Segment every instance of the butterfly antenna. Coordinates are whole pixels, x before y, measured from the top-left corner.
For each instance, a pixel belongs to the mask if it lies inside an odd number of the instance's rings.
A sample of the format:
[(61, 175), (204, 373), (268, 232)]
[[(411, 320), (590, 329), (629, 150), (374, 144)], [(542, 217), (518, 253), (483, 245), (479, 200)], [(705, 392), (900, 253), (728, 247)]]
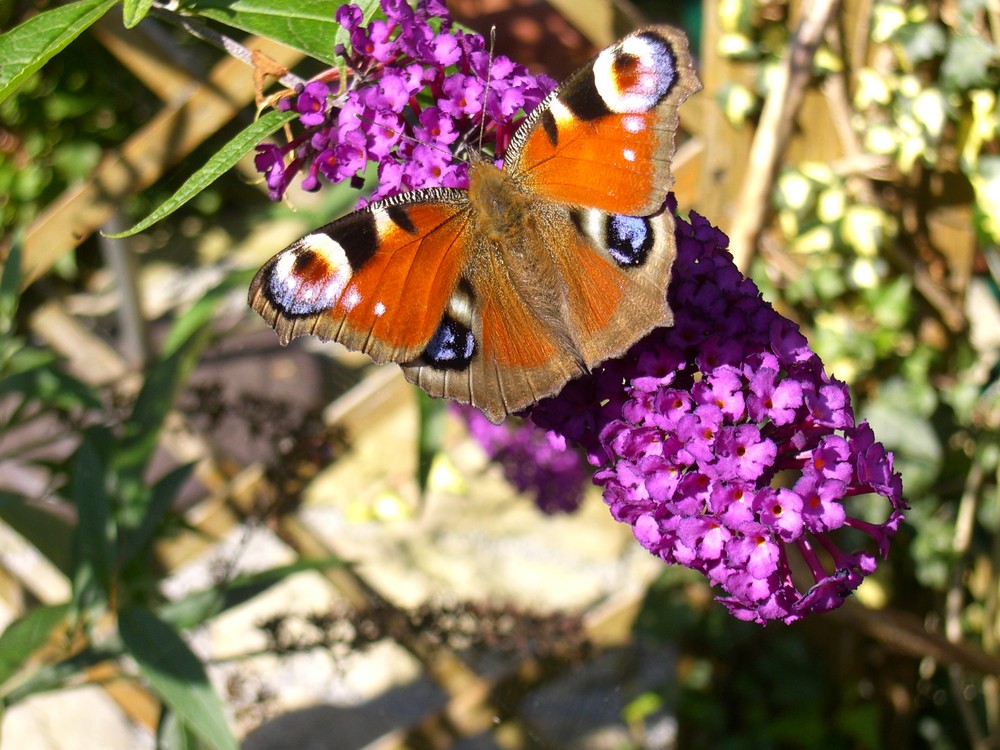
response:
[(496, 31), (496, 26), (492, 25), (490, 31), (490, 41), (488, 62), (481, 115), (478, 142), (478, 152), (481, 156), (483, 152), (483, 143), (485, 130), (486, 112), (489, 88), (491, 82), (492, 64), (493, 66)]

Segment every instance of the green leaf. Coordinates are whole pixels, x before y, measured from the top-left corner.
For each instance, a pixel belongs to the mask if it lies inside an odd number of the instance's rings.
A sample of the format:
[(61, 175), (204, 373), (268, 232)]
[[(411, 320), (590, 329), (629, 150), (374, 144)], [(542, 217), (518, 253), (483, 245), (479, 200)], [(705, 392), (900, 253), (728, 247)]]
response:
[(32, 74), (40, 68), (116, 4), (117, 0), (76, 0), (78, 1), (42, 12), (20, 25), (0, 36), (0, 102), (4, 101)]
[(156, 747), (172, 750), (213, 750), (200, 739), (189, 726), (180, 720), (176, 714), (168, 709), (164, 709), (161, 714), (156, 733)]
[[(341, 30), (335, 19), (336, 10), (344, 3), (337, 0), (298, 0), (294, 4), (283, 0), (193, 0), (184, 4), (184, 10), (254, 34), (276, 40), (330, 65), (336, 65), (335, 44), (344, 41), (339, 34)], [(371, 19), (378, 7), (377, 0), (362, 0), (357, 3), (361, 8), (365, 19)]]
[(238, 750), (238, 744), (226, 721), (221, 700), (211, 687), (202, 663), (173, 628), (150, 612), (136, 607), (126, 607), (119, 613), (119, 632), (127, 650), (137, 662), (140, 672), (168, 708), (185, 724), (216, 750)]
[(989, 67), (997, 61), (997, 50), (991, 43), (975, 35), (954, 35), (950, 40), (948, 51), (943, 60), (940, 73), (943, 83), (950, 88), (962, 91), (977, 87), (996, 87), (996, 82), (989, 79)]
[(944, 52), (947, 44), (945, 32), (941, 26), (934, 22), (929, 21), (920, 23), (908, 23), (899, 28), (894, 34), (894, 38), (902, 47), (904, 53), (911, 64), (915, 65), (921, 62), (931, 59)]
[(6, 337), (12, 334), (14, 329), (14, 319), (19, 306), (23, 239), (22, 232), (16, 232), (0, 278), (0, 337)]
[(37, 548), (42, 555), (67, 576), (71, 576), (73, 571), (73, 551), (74, 528), (69, 521), (28, 502), (27, 498), (0, 490), (0, 519)]
[(153, 4), (153, 0), (124, 0), (123, 15), (124, 26), (129, 29), (134, 27), (147, 16)]
[(195, 365), (211, 330), (206, 327), (190, 338), (169, 356), (153, 362), (148, 368), (146, 378), (138, 396), (131, 415), (125, 426), (125, 436), (117, 453), (115, 467), (118, 473), (119, 488), (123, 522), (133, 526), (138, 524), (145, 513), (149, 495), (145, 480), (146, 467), (158, 444), (161, 429), (178, 391)]
[(139, 525), (147, 512), (151, 496), (145, 482), (145, 469), (158, 443), (160, 431), (178, 392), (194, 367), (211, 332), (210, 324), (217, 306), (235, 285), (245, 285), (249, 272), (239, 272), (228, 277), (179, 317), (164, 341), (159, 357), (148, 367), (146, 378), (138, 396), (131, 415), (125, 426), (125, 438), (117, 455), (116, 467), (119, 473), (121, 500), (123, 506), (122, 521), (133, 528)]
[(99, 409), (103, 404), (91, 388), (73, 376), (58, 369), (56, 358), (48, 351), (26, 348), (17, 352), (8, 363), (7, 371), (0, 383), (0, 395), (15, 394), (26, 400), (37, 400), (47, 408), (65, 412), (86, 408)]
[(142, 553), (148, 550), (154, 540), (163, 520), (171, 508), (181, 489), (190, 477), (197, 463), (193, 462), (178, 467), (168, 473), (153, 485), (145, 512), (138, 527), (125, 532), (123, 547), (119, 556), (123, 568), (133, 561), (146, 568), (146, 558)]
[(115, 439), (107, 429), (94, 427), (85, 431), (74, 462), (71, 486), (71, 496), (77, 510), (78, 520), (75, 550), (74, 597), (79, 607), (83, 608), (101, 600), (110, 589), (114, 560), (114, 546), (115, 534), (112, 516), (111, 499), (108, 490), (108, 459)]
[(417, 465), (418, 481), (421, 494), (426, 491), (430, 473), (435, 456), (443, 450), (443, 441), (447, 400), (432, 398), (422, 391), (417, 391), (418, 395), (419, 422), (418, 443), (418, 461)]
[[(88, 648), (67, 659), (54, 663), (46, 662), (37, 668), (33, 667), (23, 680), (17, 680), (15, 684), (4, 687), (3, 704), (7, 706), (13, 705), (33, 695), (66, 688), (70, 684), (79, 685), (86, 671), (98, 664), (120, 658), (121, 654), (113, 651)], [(71, 609), (68, 614), (72, 615)]]
[(0, 683), (4, 683), (14, 674), (33, 656), (34, 652), (42, 646), (50, 639), (53, 629), (65, 620), (70, 610), (69, 605), (65, 604), (36, 607), (9, 625), (0, 637)]
[(117, 239), (130, 236), (142, 231), (171, 214), (200, 193), (231, 168), (246, 154), (265, 138), (275, 132), (297, 115), (294, 111), (283, 112), (273, 109), (242, 131), (212, 156), (207, 163), (190, 177), (185, 182), (174, 194), (144, 219), (126, 231), (106, 236)]
[(213, 587), (193, 592), (176, 601), (165, 604), (158, 611), (159, 616), (179, 630), (185, 630), (202, 624), (215, 615), (246, 602), (293, 575), (305, 571), (323, 571), (346, 564), (336, 557), (314, 560), (302, 559), (287, 565), (236, 577), (232, 580)]
[(247, 287), (252, 273), (248, 270), (234, 272), (225, 278), (215, 287), (205, 294), (174, 321), (161, 347), (161, 358), (172, 355), (182, 346), (190, 340), (201, 335), (214, 318), (217, 307), (235, 288)]

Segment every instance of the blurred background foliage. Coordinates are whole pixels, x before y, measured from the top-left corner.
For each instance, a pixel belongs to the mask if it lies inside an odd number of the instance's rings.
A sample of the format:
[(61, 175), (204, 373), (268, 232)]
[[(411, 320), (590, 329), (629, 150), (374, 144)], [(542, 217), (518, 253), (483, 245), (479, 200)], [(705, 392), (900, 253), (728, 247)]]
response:
[[(1000, 111), (997, 100), (1000, 9), (990, 0), (819, 2), (725, 0), (670, 9), (700, 44), (705, 91), (681, 118), (696, 154), (677, 169), (680, 207), (701, 212), (726, 231), (754, 210), (765, 216), (748, 243), (734, 245), (738, 260), (780, 312), (800, 323), (830, 372), (850, 383), (858, 413), (895, 454), (912, 509), (887, 562), (842, 611), (791, 627), (760, 628), (731, 620), (712, 601), (703, 581), (682, 571), (666, 571), (650, 590), (633, 631), (634, 640), (671, 644), (678, 656), (675, 678), (634, 698), (622, 716), (635, 748), (665, 747), (650, 730), (664, 710), (678, 718), (677, 747), (988, 748), (1000, 744), (1000, 544), (997, 530), (1000, 505)], [(92, 230), (114, 218), (104, 213), (91, 227), (73, 211), (72, 195), (170, 103), (118, 44), (147, 27), (179, 68), (200, 77), (223, 57), (171, 27), (161, 14), (126, 32), (112, 15), (77, 39), (0, 103), (0, 213), (6, 262), (0, 294), (0, 517), (72, 583), (51, 600), (5, 571), (9, 618), (19, 616), (0, 638), (0, 692), (5, 706), (95, 676), (106, 663), (145, 686), (162, 702), (154, 724), (164, 747), (236, 746), (202, 666), (179, 635), (302, 569), (335, 570), (338, 560), (310, 558), (251, 577), (223, 574), (211, 587), (172, 601), (161, 587), (170, 567), (159, 546), (192, 530), (189, 510), (211, 494), (211, 481), (194, 469), (210, 456), (213, 476), (228, 487), (250, 465), (267, 467), (241, 514), (259, 524), (289, 514), (312, 475), (341, 454), (343, 435), (317, 415), (332, 396), (369, 378), (369, 370), (343, 366), (315, 404), (289, 403), (275, 393), (234, 401), (191, 377), (245, 322), (240, 295), (252, 266), (243, 244), (266, 233), (284, 209), (268, 205), (245, 164), (127, 248), (134, 264), (112, 271), (115, 255)], [(105, 185), (126, 224), (144, 217), (253, 117), (250, 101), (185, 155), (165, 158), (157, 175), (141, 184)], [(801, 104), (788, 112), (788, 137), (758, 130), (775, 98), (800, 21), (826, 17)], [(592, 47), (605, 45), (639, 19), (666, 20), (663, 3), (609, 4), (584, 3), (603, 26), (588, 34)], [(302, 197), (299, 220), (285, 241), (351, 205), (354, 195), (336, 192), (316, 203)], [(455, 14), (477, 28), (504, 24), (529, 12), (504, 5), (474, 9), (455, 3)], [(75, 236), (48, 261), (38, 261), (38, 234), (59, 223)], [(163, 450), (178, 418), (201, 446), (182, 461)], [(6, 30), (57, 4), (0, 2)], [(755, 174), (748, 156), (772, 135), (773, 170)], [(740, 198), (751, 181), (763, 181), (768, 203), (748, 209)], [(119, 300), (131, 286), (141, 291), (142, 313), (124, 311)], [(432, 455), (439, 416), (426, 419), (421, 451)], [(551, 14), (581, 24), (573, 3), (552, 3)], [(123, 332), (137, 325), (146, 344), (130, 352)], [(256, 22), (238, 11), (233, 26), (252, 31)], [(150, 4), (126, 3), (137, 20)], [(118, 354), (101, 366), (102, 346)], [(190, 3), (196, 17), (212, 3)], [(241, 440), (224, 438), (237, 422)], [(478, 612), (483, 623), (503, 613)]]

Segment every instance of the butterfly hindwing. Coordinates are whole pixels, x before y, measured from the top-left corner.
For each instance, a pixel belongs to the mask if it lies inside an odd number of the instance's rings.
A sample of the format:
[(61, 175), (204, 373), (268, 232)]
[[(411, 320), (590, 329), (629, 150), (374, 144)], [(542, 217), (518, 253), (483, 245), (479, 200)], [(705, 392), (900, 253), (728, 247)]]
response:
[(494, 423), (559, 389), (568, 380), (587, 370), (577, 356), (572, 343), (539, 308), (518, 282), (517, 275), (484, 240), (471, 253), (479, 262), (472, 263), (450, 299), (441, 324), (428, 347), (416, 360), (402, 364), (406, 378), (433, 396), (449, 398), (476, 406)]
[(620, 356), (637, 340), (656, 327), (673, 325), (673, 316), (665, 297), (675, 253), (673, 216), (666, 209), (647, 217), (611, 214), (595, 209), (573, 209), (568, 212), (574, 233), (572, 242), (559, 244), (555, 248), (571, 299), (581, 302), (572, 306), (573, 337), (586, 365), (592, 367), (607, 359)]

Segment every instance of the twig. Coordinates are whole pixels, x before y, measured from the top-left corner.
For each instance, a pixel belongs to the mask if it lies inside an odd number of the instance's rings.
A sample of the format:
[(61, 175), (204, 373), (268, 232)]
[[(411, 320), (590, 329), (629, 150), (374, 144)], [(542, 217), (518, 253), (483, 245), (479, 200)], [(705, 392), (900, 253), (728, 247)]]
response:
[(120, 348), (127, 363), (132, 366), (137, 367), (146, 363), (150, 356), (150, 349), (148, 325), (142, 309), (140, 292), (137, 280), (138, 272), (138, 265), (127, 241), (111, 239), (103, 233), (112, 234), (121, 231), (125, 228), (120, 211), (116, 211), (105, 224), (102, 232), (98, 236), (98, 242), (105, 265), (111, 270), (120, 299), (117, 314), (120, 330)]
[[(986, 653), (995, 654), (997, 647), (997, 621), (998, 595), (997, 579), (1000, 568), (1000, 535), (994, 534), (991, 555), (991, 580), (994, 584), (989, 587), (985, 598), (984, 609), (983, 648)], [(1000, 681), (994, 676), (985, 676), (982, 685), (987, 730), (990, 737), (1000, 736)], [(998, 467), (994, 476), (996, 500), (1000, 500), (1000, 467)]]
[[(982, 484), (983, 474), (982, 464), (975, 460), (971, 466), (959, 504), (952, 544), (954, 559), (951, 583), (945, 597), (945, 635), (951, 643), (960, 644), (963, 640), (961, 621), (964, 601), (964, 566), (971, 541), (975, 520), (978, 496)], [(986, 749), (988, 745), (974, 707), (963, 697), (969, 681), (964, 668), (957, 664), (951, 664), (947, 669), (954, 699), (965, 726), (972, 747)]]
[[(161, 6), (153, 6), (151, 13), (171, 23), (175, 24), (194, 36), (224, 51), (231, 56), (243, 62), (249, 66), (254, 67), (253, 51), (226, 35), (216, 31), (205, 24), (190, 18), (181, 15)], [(305, 85), (307, 81), (289, 71), (278, 78), (280, 83), (289, 88)]]
[(756, 243), (765, 222), (770, 195), (780, 159), (786, 148), (797, 113), (801, 106), (807, 86), (812, 76), (812, 60), (832, 15), (839, 4), (839, 0), (816, 0), (804, 8), (803, 17), (791, 40), (788, 53), (765, 103), (751, 149), (746, 179), (738, 203), (735, 221), (730, 236), (732, 253), (738, 266), (744, 270), (752, 258)]

